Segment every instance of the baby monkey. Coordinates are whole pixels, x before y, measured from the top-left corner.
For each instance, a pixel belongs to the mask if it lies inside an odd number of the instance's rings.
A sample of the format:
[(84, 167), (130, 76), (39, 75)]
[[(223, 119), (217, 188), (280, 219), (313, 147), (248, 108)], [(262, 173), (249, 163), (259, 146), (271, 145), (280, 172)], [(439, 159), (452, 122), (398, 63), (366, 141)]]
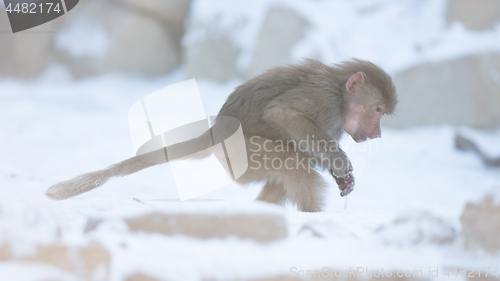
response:
[[(345, 131), (357, 142), (381, 137), (380, 121), (383, 115), (393, 113), (397, 102), (396, 90), (390, 76), (375, 64), (362, 60), (355, 59), (338, 64), (328, 66), (316, 60), (305, 60), (302, 64), (275, 68), (241, 85), (229, 96), (218, 115), (236, 118), (241, 124), (245, 140), (249, 167), (243, 175), (235, 180), (242, 185), (254, 182), (266, 182), (257, 199), (282, 205), (289, 200), (300, 210), (306, 212), (314, 212), (321, 211), (324, 204), (326, 184), (317, 170), (327, 169), (335, 179), (343, 196), (350, 193), (354, 186), (353, 168), (348, 158), (339, 146), (339, 140)], [(154, 165), (160, 164), (190, 155), (214, 144), (214, 135), (223, 136), (233, 129), (230, 124), (217, 121), (211, 130), (194, 139), (168, 146), (168, 156), (163, 149), (136, 156), (101, 170), (81, 175), (71, 180), (59, 183), (49, 188), (46, 193), (49, 198), (59, 200), (69, 198), (93, 189), (103, 184), (111, 177), (128, 175)], [(268, 159), (280, 159), (286, 165), (264, 165)], [(223, 156), (223, 152), (213, 152), (220, 161)], [(317, 145), (307, 145), (306, 141), (313, 139)], [(193, 158), (202, 158), (210, 156), (197, 154)], [(315, 169), (308, 169), (310, 163), (314, 164)]]

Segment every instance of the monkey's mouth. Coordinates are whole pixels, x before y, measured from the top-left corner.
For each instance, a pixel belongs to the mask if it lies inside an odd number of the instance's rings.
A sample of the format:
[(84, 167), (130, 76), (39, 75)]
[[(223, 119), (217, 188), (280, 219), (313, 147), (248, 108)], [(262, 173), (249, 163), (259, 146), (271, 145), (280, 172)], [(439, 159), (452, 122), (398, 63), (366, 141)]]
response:
[(356, 143), (360, 143), (366, 141), (368, 138), (368, 136), (362, 132), (361, 131), (358, 135), (354, 136), (353, 137), (353, 138)]

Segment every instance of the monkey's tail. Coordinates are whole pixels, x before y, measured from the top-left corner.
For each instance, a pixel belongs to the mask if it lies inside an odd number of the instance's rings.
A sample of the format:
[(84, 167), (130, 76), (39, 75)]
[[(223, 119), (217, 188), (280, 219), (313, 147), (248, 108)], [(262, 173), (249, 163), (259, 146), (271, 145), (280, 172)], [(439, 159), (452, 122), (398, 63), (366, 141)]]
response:
[(178, 159), (183, 157), (191, 159), (202, 159), (210, 156), (211, 154), (207, 148), (213, 145), (213, 141), (210, 130), (204, 133), (199, 137), (164, 148), (159, 149), (142, 155), (139, 155), (110, 166), (104, 169), (84, 174), (67, 181), (60, 182), (50, 187), (46, 192), (46, 196), (55, 200), (62, 200), (73, 197), (98, 187), (107, 182), (110, 178), (123, 176), (132, 174), (146, 168)]

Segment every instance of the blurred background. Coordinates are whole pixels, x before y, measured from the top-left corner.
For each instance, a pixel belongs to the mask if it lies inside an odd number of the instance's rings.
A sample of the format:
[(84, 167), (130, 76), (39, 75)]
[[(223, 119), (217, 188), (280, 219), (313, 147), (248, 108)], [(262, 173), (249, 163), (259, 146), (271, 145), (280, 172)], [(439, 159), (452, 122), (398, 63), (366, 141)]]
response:
[(370, 60), (393, 74), (401, 100), (397, 118), (389, 121), (388, 125), (399, 127), (428, 124), (441, 124), (466, 125), (481, 128), (496, 128), (500, 123), (500, 85), (499, 58), (500, 38), (498, 28), (500, 17), (500, 3), (495, 0), (470, 0), (350, 1), (225, 1), (151, 0), (145, 1), (121, 0), (85, 1), (80, 2), (74, 11), (39, 27), (11, 35), (6, 13), (0, 13), (1, 42), (0, 74), (6, 77), (21, 78), (37, 77), (52, 65), (61, 65), (76, 79), (108, 73), (119, 73), (149, 77), (164, 75), (181, 67), (185, 72), (185, 77), (204, 78), (223, 83), (233, 79), (247, 80), (274, 66), (295, 63), (304, 58), (313, 58), (330, 64), (354, 57)]
[[(429, 270), (438, 268), (440, 280), (446, 269), (465, 268), (475, 276), (486, 267), (500, 268), (500, 70), (500, 0), (83, 0), (68, 13), (39, 27), (12, 34), (4, 4), (0, 2), (0, 280), (298, 280), (359, 280), (353, 277), (304, 278), (297, 270), (346, 270), (359, 267), (372, 269), (423, 270), (423, 276), (404, 280), (425, 280)], [(306, 58), (316, 59), (330, 65), (352, 58), (366, 59), (384, 68), (395, 80), (399, 101), (396, 114), (383, 120), (383, 138), (359, 145), (344, 137), (341, 145), (355, 165), (356, 187), (348, 202), (339, 196), (334, 181), (326, 174), (329, 189), (324, 213), (305, 214), (288, 205), (283, 208), (254, 201), (261, 187), (260, 183), (244, 188), (232, 184), (192, 202), (178, 202), (173, 175), (167, 164), (124, 178), (113, 180), (102, 187), (66, 201), (48, 201), (43, 192), (53, 184), (134, 156), (128, 129), (127, 111), (133, 103), (151, 92), (190, 78), (196, 78), (207, 115), (215, 115), (233, 88), (275, 66), (297, 63)]]

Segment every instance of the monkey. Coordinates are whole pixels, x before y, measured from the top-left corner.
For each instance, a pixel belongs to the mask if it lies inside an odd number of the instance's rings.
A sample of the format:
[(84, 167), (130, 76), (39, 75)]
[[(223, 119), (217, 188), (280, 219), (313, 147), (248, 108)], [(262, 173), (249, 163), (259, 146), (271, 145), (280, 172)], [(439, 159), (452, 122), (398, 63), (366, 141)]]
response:
[[(355, 183), (352, 165), (346, 154), (339, 146), (339, 140), (345, 132), (358, 142), (381, 137), (380, 123), (383, 116), (393, 114), (397, 103), (396, 89), (389, 74), (376, 65), (366, 60), (353, 59), (329, 66), (317, 60), (307, 59), (298, 64), (276, 67), (240, 85), (230, 94), (217, 115), (216, 121), (222, 116), (234, 117), (241, 123), (248, 159), (250, 163), (249, 168), (236, 181), (243, 185), (254, 182), (265, 182), (256, 200), (282, 205), (286, 202), (291, 202), (302, 212), (320, 212), (324, 206), (326, 183), (318, 171), (327, 169), (337, 183), (341, 196), (345, 196), (353, 190)], [(205, 132), (198, 137), (168, 147), (168, 156), (164, 149), (160, 149), (122, 161), (105, 169), (81, 175), (73, 179), (53, 185), (45, 192), (49, 198), (57, 200), (67, 199), (100, 186), (113, 177), (129, 175), (148, 167), (171, 161), (194, 153), (221, 141), (234, 128), (231, 124), (217, 121), (210, 130)], [(284, 161), (285, 165), (263, 167), (267, 158)], [(307, 145), (302, 141), (312, 138), (322, 145)], [(215, 156), (222, 162), (221, 152), (214, 151)], [(210, 154), (196, 154), (198, 158), (208, 157)], [(304, 163), (313, 165), (314, 169), (309, 169)]]

